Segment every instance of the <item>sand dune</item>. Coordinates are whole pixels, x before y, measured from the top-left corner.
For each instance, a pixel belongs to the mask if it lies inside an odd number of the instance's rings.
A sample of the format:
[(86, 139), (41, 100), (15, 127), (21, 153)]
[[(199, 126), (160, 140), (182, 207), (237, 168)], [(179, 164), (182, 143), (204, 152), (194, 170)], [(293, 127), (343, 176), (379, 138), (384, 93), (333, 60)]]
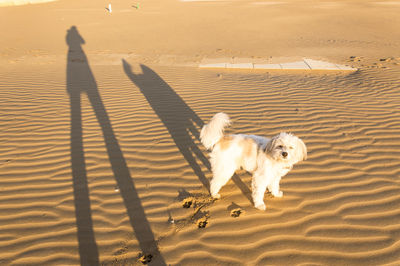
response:
[[(127, 1), (115, 2), (112, 17), (103, 10), (106, 4), (59, 1), (41, 5), (0, 8), (1, 16), (14, 23), (19, 19), (37, 18), (27, 25), (0, 26), (4, 36), (0, 41), (0, 245), (0, 265), (340, 265), (397, 265), (400, 261), (400, 181), (399, 177), (400, 137), (399, 77), (400, 71), (399, 39), (388, 25), (398, 22), (395, 4), (368, 2), (335, 2), (311, 1), (308, 9), (296, 2), (235, 1), (167, 2), (155, 1), (143, 2), (140, 9), (131, 10)], [(222, 198), (216, 201), (209, 197), (208, 182), (211, 178), (208, 153), (199, 141), (200, 128), (216, 113), (221, 111), (228, 113), (234, 122), (228, 132), (273, 136), (282, 131), (289, 131), (303, 139), (309, 150), (308, 160), (298, 164), (280, 183), (285, 196), (280, 199), (265, 194), (267, 209), (264, 213), (254, 208), (251, 199), (251, 175), (241, 171), (221, 190)], [(362, 19), (359, 25), (373, 25), (377, 18), (374, 11), (387, 11), (386, 28), (370, 27), (351, 39), (346, 24), (332, 24), (323, 35), (302, 40), (302, 33), (288, 38), (298, 27), (291, 23), (271, 40), (271, 53), (265, 53), (265, 35), (256, 45), (241, 35), (233, 45), (227, 31), (215, 39), (226, 25), (233, 25), (240, 33), (262, 21), (280, 25), (275, 19), (301, 7), (308, 12), (322, 10), (319, 16), (307, 18), (294, 16), (292, 23), (312, 22), (310, 28), (317, 31), (321, 28), (313, 20), (332, 19), (342, 6), (348, 7), (343, 13), (361, 9), (354, 16)], [(357, 72), (291, 71), (204, 69), (197, 67), (204, 58), (250, 57), (256, 60), (292, 62), (302, 56), (360, 68)], [(236, 19), (224, 17), (224, 23), (214, 17), (225, 9), (256, 20), (234, 24)], [(179, 29), (174, 37), (166, 38), (171, 33), (161, 22), (171, 26), (186, 21), (198, 38)], [(162, 8), (171, 15), (183, 12), (181, 17), (162, 15), (152, 25), (148, 24)], [(208, 37), (211, 42), (201, 44), (207, 25), (216, 25)], [(255, 7), (262, 8), (265, 14), (278, 12), (270, 22)], [(385, 37), (365, 36), (380, 29)], [(337, 42), (328, 42), (328, 35), (336, 35)], [(40, 8), (45, 11), (40, 19), (35, 14)], [(45, 24), (46, 33), (34, 29)], [(203, 16), (211, 21), (197, 24)], [(184, 49), (180, 41), (189, 38)], [(266, 35), (272, 29), (260, 29)], [(145, 28), (136, 29), (131, 25), (141, 25)], [(79, 16), (90, 11), (93, 16)], [(114, 30), (110, 27), (123, 23)], [(209, 10), (208, 14), (195, 12)]]

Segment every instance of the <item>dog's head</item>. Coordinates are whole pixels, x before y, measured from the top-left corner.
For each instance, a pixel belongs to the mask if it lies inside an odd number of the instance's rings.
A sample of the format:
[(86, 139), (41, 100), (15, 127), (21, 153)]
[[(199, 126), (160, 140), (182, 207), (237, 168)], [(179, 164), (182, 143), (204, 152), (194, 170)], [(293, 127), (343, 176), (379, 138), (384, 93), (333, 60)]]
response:
[(306, 160), (307, 156), (307, 149), (303, 141), (297, 137), (291, 134), (282, 132), (271, 139), (266, 145), (265, 152), (272, 157), (276, 161), (286, 162), (292, 165), (300, 161)]

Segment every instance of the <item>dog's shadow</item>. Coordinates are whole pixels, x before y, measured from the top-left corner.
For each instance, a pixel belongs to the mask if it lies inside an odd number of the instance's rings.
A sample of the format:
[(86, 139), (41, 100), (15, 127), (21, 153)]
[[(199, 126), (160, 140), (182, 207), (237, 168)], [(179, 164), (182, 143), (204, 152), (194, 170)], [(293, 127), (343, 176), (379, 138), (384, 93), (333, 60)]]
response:
[[(202, 120), (186, 103), (159, 75), (150, 68), (144, 65), (140, 65), (142, 73), (136, 74), (132, 71), (132, 67), (126, 60), (122, 60), (124, 71), (129, 78), (139, 89), (167, 129), (177, 147), (193, 170), (199, 180), (208, 191), (209, 189), (209, 183), (199, 164), (197, 163), (198, 159), (208, 170), (211, 170), (210, 163), (207, 158), (195, 143), (193, 137), (199, 140), (199, 132), (198, 128), (202, 128), (204, 124)], [(251, 197), (251, 192), (244, 182), (235, 174), (232, 179), (246, 197), (252, 202)]]

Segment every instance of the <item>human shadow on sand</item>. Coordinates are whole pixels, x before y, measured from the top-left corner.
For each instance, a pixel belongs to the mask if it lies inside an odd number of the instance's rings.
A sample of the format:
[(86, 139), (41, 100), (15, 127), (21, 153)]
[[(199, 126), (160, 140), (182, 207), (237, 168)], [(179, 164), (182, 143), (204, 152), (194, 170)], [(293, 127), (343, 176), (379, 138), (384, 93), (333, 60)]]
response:
[(70, 146), (75, 210), (80, 259), (81, 265), (100, 265), (98, 249), (95, 239), (92, 216), (85, 158), (83, 138), (82, 119), (82, 107), (81, 98), (85, 93), (89, 101), (102, 131), (106, 148), (111, 166), (113, 172), (129, 217), (129, 220), (140, 246), (143, 255), (148, 261), (146, 262), (154, 265), (166, 265), (158, 249), (157, 244), (152, 231), (137, 191), (133, 182), (130, 172), (111, 124), (111, 122), (99, 93), (97, 85), (86, 56), (81, 46), (85, 42), (79, 33), (76, 27), (72, 26), (67, 32), (66, 41), (69, 47), (67, 61), (66, 86), (70, 99), (71, 131), (71, 142)]
[[(176, 145), (202, 184), (209, 190), (209, 183), (196, 159), (200, 160), (210, 171), (210, 164), (207, 158), (195, 143), (193, 137), (199, 139), (199, 130), (195, 127), (202, 128), (204, 124), (202, 120), (186, 103), (158, 74), (148, 67), (144, 65), (140, 65), (142, 73), (138, 74), (133, 73), (131, 65), (126, 60), (122, 60), (124, 71), (129, 78), (139, 89), (167, 129)], [(251, 193), (249, 189), (235, 173), (232, 179), (246, 197), (251, 201)]]

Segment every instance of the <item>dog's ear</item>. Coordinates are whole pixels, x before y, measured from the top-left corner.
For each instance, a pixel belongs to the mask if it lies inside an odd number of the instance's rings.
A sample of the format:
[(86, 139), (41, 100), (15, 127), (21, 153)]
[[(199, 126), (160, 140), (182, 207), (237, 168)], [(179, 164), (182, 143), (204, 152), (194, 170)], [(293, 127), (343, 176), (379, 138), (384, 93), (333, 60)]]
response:
[(296, 150), (296, 157), (298, 161), (302, 161), (307, 159), (307, 148), (303, 141), (299, 138), (297, 139)]
[(270, 153), (274, 150), (276, 143), (277, 140), (279, 135), (277, 136), (275, 136), (268, 141), (264, 150), (265, 153)]

